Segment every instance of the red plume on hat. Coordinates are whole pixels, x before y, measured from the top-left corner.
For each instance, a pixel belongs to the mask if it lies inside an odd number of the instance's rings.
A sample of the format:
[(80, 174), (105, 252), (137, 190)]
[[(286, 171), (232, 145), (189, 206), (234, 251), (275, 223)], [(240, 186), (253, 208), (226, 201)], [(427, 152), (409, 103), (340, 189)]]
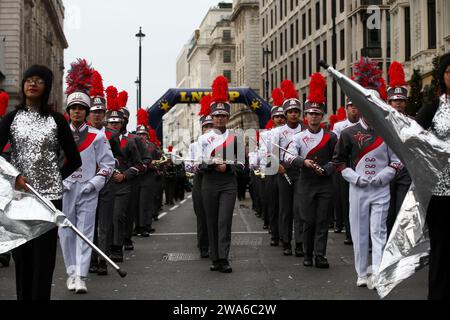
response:
[(396, 61), (395, 61), (390, 65), (389, 72), (389, 76), (390, 80), (389, 87), (393, 88), (396, 87), (404, 87), (408, 85), (405, 79), (406, 78), (405, 76), (404, 69), (402, 64)]
[(211, 107), (212, 97), (210, 94), (206, 94), (208, 95), (203, 96), (201, 100), (200, 101), (201, 108), (199, 114), (197, 115), (202, 116), (206, 116), (210, 115), (211, 111)]
[(93, 74), (93, 70), (90, 66), (85, 59), (77, 59), (77, 61), (72, 63), (66, 79), (67, 87), (66, 94), (69, 95), (76, 91), (85, 92), (87, 95), (91, 89), (92, 78)]
[(371, 58), (363, 57), (359, 61), (355, 63), (354, 68), (354, 77), (355, 81), (365, 88), (379, 90), (380, 86), (380, 80), (382, 72), (379, 68), (377, 62), (370, 59)]
[(107, 110), (112, 111), (119, 111), (120, 109), (119, 103), (118, 100), (118, 92), (117, 88), (113, 86), (110, 86), (106, 88), (107, 106)]
[(228, 102), (228, 80), (226, 77), (222, 76), (218, 76), (213, 82), (212, 87), (212, 99), (211, 103), (223, 103)]
[(168, 152), (171, 153), (173, 152), (173, 146), (169, 146), (168, 148)]
[(337, 118), (338, 122), (343, 121), (347, 119), (347, 115), (344, 107), (341, 106), (337, 111)]
[(329, 120), (330, 128), (331, 132), (334, 128), (334, 125), (338, 122), (339, 122), (338, 116), (333, 114), (334, 115), (331, 115)]
[(309, 82), (309, 88), (310, 90), (308, 98), (307, 98), (310, 103), (324, 104), (326, 100), (325, 97), (324, 93), (326, 88), (326, 80), (323, 76), (323, 75), (319, 73), (316, 73), (311, 76), (310, 84)]
[(137, 125), (139, 126), (143, 125), (147, 127), (148, 126), (148, 122), (149, 118), (148, 117), (148, 113), (142, 108), (140, 108), (137, 113)]
[(89, 94), (92, 97), (104, 97), (104, 90), (103, 81), (102, 77), (98, 71), (94, 70), (92, 77), (92, 81), (91, 85), (92, 87)]
[(378, 90), (380, 94), (381, 99), (385, 101), (388, 99), (387, 87), (386, 82), (384, 79), (385, 78), (380, 77), (379, 84), (380, 82), (380, 86)]
[(274, 124), (272, 119), (268, 121), (265, 127), (266, 130), (269, 130), (273, 129)]
[(272, 93), (273, 105), (274, 106), (281, 107), (285, 101), (283, 91), (279, 88), (275, 88)]
[(6, 114), (9, 101), (9, 95), (4, 91), (2, 92), (0, 92), (0, 117), (2, 117)]
[(294, 99), (299, 99), (299, 95), (294, 85), (291, 80), (284, 80), (281, 84), (281, 90), (283, 91), (285, 100)]
[(127, 106), (128, 100), (128, 93), (125, 91), (121, 91), (118, 95), (118, 103), (120, 108), (125, 108)]

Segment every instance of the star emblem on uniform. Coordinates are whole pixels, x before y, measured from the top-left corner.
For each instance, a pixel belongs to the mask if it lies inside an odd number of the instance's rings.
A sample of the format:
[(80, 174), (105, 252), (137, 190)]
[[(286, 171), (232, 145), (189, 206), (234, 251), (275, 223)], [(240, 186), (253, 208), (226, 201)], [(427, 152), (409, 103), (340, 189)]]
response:
[(170, 106), (168, 102), (166, 101), (162, 101), (160, 105), (160, 109), (161, 109), (167, 112), (170, 108)]
[(256, 100), (253, 100), (250, 106), (250, 108), (254, 111), (256, 111), (261, 108), (261, 102), (259, 100), (255, 99)]

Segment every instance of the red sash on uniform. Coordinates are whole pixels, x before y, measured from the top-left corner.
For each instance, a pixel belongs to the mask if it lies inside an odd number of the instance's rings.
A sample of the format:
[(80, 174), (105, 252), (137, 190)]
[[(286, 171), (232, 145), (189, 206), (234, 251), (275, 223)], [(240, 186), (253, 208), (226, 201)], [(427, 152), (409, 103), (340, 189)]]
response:
[(92, 133), (88, 133), (86, 139), (78, 146), (78, 150), (80, 153), (87, 149), (93, 142), (95, 139), (97, 135), (98, 134)]
[(377, 137), (377, 139), (370, 145), (363, 149), (356, 163), (357, 164), (370, 152), (376, 149), (381, 146), (384, 142), (381, 137)]
[(331, 135), (328, 133), (324, 133), (324, 135), (320, 143), (307, 154), (306, 159), (310, 158), (313, 154), (324, 148), (327, 145), (331, 138)]
[(229, 135), (225, 142), (221, 145), (217, 147), (212, 151), (211, 156), (213, 157), (220, 151), (225, 149), (233, 143), (234, 145), (235, 136), (233, 135)]
[(3, 152), (7, 152), (8, 150), (11, 146), (9, 143), (7, 144), (6, 144), (3, 150)]

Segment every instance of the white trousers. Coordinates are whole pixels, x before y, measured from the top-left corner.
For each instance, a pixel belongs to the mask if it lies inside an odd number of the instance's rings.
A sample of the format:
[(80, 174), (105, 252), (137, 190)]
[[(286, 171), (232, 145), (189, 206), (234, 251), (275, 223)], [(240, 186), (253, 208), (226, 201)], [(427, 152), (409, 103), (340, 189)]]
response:
[[(387, 240), (387, 226), (386, 224), (390, 200), (390, 192), (389, 185), (385, 187), (377, 187), (369, 186), (365, 188), (360, 188), (351, 184), (349, 197), (350, 203), (350, 225), (354, 251), (355, 261), (355, 266), (358, 277), (363, 277), (369, 274), (377, 274), (380, 266), (384, 248)], [(372, 265), (369, 264), (369, 238), (372, 242)]]
[[(76, 228), (82, 232), (89, 240), (93, 241), (94, 234), (96, 210), (98, 199), (98, 194), (95, 190), (89, 194), (80, 194), (85, 184), (75, 183), (70, 186), (70, 191), (64, 192), (63, 199), (63, 211), (66, 216)], [(74, 276), (87, 277), (89, 269), (92, 249), (69, 228), (59, 228), (59, 236), (66, 269), (68, 276)]]

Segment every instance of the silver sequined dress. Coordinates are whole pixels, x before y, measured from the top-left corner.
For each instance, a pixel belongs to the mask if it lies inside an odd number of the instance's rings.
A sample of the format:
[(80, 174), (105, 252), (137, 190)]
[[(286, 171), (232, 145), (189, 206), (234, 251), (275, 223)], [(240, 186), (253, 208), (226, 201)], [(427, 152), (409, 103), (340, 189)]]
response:
[(11, 159), (12, 163), (22, 175), (28, 178), (29, 184), (35, 188), (40, 194), (49, 200), (58, 200), (62, 199), (63, 191), (62, 177), (58, 163), (59, 146), (58, 139), (58, 130), (56, 122), (52, 116), (44, 117), (34, 110), (19, 110), (11, 126), (11, 146), (12, 150)]
[[(446, 95), (442, 95), (440, 98), (440, 104), (432, 123), (431, 132), (437, 136), (440, 139), (450, 144), (450, 96)], [(450, 196), (450, 163), (446, 168), (441, 175), (438, 183), (433, 191), (433, 196)]]

